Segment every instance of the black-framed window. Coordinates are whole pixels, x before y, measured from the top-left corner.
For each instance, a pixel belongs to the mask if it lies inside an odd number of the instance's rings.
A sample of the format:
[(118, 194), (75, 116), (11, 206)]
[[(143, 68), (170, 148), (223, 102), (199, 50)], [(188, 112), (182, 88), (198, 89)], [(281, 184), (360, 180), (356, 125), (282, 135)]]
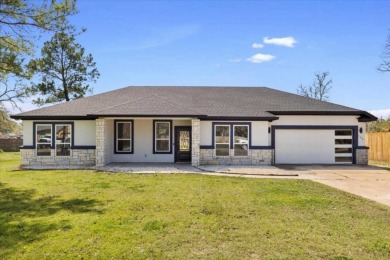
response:
[(247, 122), (213, 122), (213, 128), (214, 126), (213, 135), (214, 146), (215, 152), (215, 156), (233, 156), (237, 157), (249, 155), (249, 150), (251, 147), (250, 135), (251, 133), (251, 124)]
[(172, 121), (168, 120), (154, 120), (153, 123), (153, 153), (160, 154), (168, 153), (172, 153), (171, 143), (172, 137)]
[(72, 141), (72, 128), (70, 124), (56, 124), (55, 127), (55, 142), (56, 156), (70, 156), (71, 145)]
[(71, 151), (74, 147), (74, 122), (70, 121), (55, 122), (49, 121), (34, 121), (33, 124), (33, 146), (36, 150), (36, 156), (51, 156), (51, 151), (54, 150), (53, 156), (70, 156)]
[(37, 156), (51, 156), (52, 138), (52, 125), (50, 124), (36, 124), (35, 127), (36, 152)]
[(114, 139), (115, 144), (114, 153), (121, 154), (131, 154), (135, 151), (133, 151), (134, 147), (134, 125), (133, 120), (115, 120), (115, 141)]

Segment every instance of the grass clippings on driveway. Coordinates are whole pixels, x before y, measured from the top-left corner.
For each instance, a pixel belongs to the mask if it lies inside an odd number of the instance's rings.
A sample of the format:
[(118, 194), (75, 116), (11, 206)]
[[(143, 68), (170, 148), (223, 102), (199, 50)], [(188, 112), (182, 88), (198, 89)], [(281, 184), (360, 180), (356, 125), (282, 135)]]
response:
[(115, 258), (141, 259), (146, 258), (217, 258), (226, 259), (249, 258), (327, 258), (331, 259), (368, 258), (385, 259), (390, 257), (390, 208), (307, 180), (252, 179), (178, 174), (123, 174), (76, 170), (38, 171), (21, 171), (17, 169), (18, 158), (16, 153), (0, 153), (0, 259)]

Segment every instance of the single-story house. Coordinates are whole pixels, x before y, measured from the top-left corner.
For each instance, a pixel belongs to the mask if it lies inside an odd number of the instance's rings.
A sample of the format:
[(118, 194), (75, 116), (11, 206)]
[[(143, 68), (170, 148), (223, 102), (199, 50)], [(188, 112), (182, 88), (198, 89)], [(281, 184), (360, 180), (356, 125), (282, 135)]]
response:
[(365, 147), (365, 122), (376, 120), (376, 117), (365, 111), (301, 96), (265, 87), (128, 87), (14, 115), (11, 118), (23, 120), (23, 145), (21, 149), (21, 167), (29, 167), (39, 165), (56, 165), (60, 166), (77, 165), (90, 165), (103, 166), (113, 162), (166, 162), (175, 163), (188, 162), (195, 166), (202, 164), (244, 164), (249, 165), (272, 164), (367, 164), (367, 147)]

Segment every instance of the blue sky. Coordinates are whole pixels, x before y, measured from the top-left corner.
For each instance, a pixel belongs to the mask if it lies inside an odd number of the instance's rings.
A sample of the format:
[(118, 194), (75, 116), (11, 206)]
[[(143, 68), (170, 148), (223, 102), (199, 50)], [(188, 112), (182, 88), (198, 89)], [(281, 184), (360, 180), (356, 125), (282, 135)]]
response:
[[(390, 109), (390, 74), (375, 71), (381, 60), (380, 56), (387, 36), (390, 31), (390, 1), (176, 1), (98, 1), (78, 0), (79, 13), (70, 20), (77, 26), (87, 28), (87, 32), (78, 37), (77, 41), (81, 43), (95, 58), (101, 77), (94, 86), (94, 94), (131, 85), (242, 86), (266, 86), (294, 93), (300, 84), (310, 85), (316, 72), (329, 71), (334, 84), (330, 97), (331, 102), (371, 111), (376, 110)], [(280, 39), (283, 43), (294, 47), (273, 44), (275, 38), (285, 38), (292, 37), (287, 39)], [(267, 36), (270, 43), (263, 43)], [(254, 43), (261, 48), (253, 48)]]

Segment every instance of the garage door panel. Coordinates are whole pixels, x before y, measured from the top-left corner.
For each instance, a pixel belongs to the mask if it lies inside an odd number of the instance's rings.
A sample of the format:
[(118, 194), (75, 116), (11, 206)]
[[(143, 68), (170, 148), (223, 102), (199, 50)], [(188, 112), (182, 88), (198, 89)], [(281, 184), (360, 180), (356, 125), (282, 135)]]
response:
[(275, 163), (283, 164), (293, 164), (298, 163), (309, 164), (313, 163), (330, 164), (335, 162), (335, 139), (334, 130), (301, 130), (281, 129), (275, 131)]

